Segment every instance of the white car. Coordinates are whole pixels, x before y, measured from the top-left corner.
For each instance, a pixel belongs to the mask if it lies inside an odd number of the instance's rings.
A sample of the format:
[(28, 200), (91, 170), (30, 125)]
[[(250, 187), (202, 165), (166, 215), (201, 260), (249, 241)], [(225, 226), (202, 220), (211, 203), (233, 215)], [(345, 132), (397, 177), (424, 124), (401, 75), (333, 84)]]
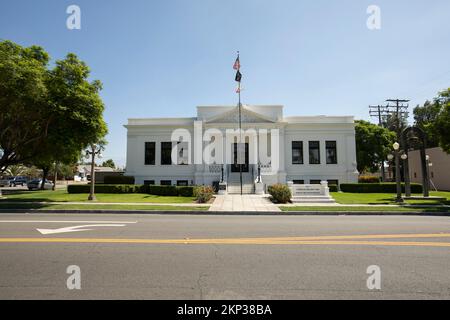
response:
[[(31, 190), (40, 190), (42, 186), (42, 179), (36, 179), (29, 181), (27, 184), (28, 189)], [(53, 188), (53, 184), (51, 181), (45, 180), (44, 187), (45, 190), (50, 190)]]

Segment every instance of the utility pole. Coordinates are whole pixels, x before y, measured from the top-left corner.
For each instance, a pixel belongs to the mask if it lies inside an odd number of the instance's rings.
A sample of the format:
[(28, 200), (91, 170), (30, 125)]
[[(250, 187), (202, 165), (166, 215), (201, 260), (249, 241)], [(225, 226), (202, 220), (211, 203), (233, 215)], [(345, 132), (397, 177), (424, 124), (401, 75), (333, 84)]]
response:
[[(378, 125), (381, 127), (383, 127), (382, 118), (382, 112), (384, 115), (385, 108), (384, 106), (378, 105), (376, 106), (369, 106), (369, 113), (371, 117), (375, 117), (378, 118)], [(384, 165), (385, 163), (384, 158), (381, 164), (381, 170), (382, 182), (385, 182), (386, 180), (385, 169)]]

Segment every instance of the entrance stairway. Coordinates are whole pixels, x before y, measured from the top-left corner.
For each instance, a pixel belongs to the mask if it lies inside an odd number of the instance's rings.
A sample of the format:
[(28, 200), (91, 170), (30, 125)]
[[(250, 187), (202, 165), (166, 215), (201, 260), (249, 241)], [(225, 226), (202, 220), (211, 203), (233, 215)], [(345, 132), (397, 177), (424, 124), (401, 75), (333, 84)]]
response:
[[(228, 186), (228, 194), (240, 194), (240, 174), (238, 173), (230, 173), (227, 180)], [(243, 187), (243, 194), (254, 194), (255, 192), (255, 187), (253, 179), (251, 174), (247, 173), (243, 173), (242, 175)]]

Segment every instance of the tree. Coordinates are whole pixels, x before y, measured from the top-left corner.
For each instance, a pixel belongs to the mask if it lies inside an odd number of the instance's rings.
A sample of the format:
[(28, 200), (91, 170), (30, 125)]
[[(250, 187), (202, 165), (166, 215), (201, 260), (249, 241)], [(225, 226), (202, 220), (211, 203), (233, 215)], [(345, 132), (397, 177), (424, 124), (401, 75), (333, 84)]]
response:
[(433, 99), (434, 102), (426, 101), (423, 106), (417, 106), (414, 110), (415, 125), (423, 129), (426, 135), (428, 148), (440, 146), (445, 152), (450, 153), (450, 88), (439, 93), (438, 96)]
[(109, 159), (107, 160), (102, 163), (102, 167), (109, 167), (115, 169), (116, 167), (114, 161), (111, 159)]
[(99, 81), (88, 81), (90, 71), (86, 64), (78, 59), (75, 54), (68, 54), (64, 60), (56, 61), (54, 69), (48, 70), (49, 55), (41, 48), (35, 46), (28, 48), (24, 48), (9, 41), (0, 42), (0, 117), (0, 172), (4, 171), (10, 165), (21, 163), (35, 165), (43, 169), (45, 179), (50, 168), (59, 163), (67, 164), (76, 162), (84, 148), (104, 137), (107, 132), (106, 124), (103, 119), (104, 106), (99, 94), (102, 87)]
[[(48, 134), (39, 157), (35, 158), (35, 164), (44, 170), (44, 180), (49, 169), (60, 164), (68, 164), (75, 163), (80, 157), (82, 150), (92, 143), (101, 140), (107, 132), (107, 128), (103, 118), (104, 105), (99, 95), (102, 86), (99, 81), (88, 82), (90, 71), (86, 64), (78, 59), (75, 54), (68, 54), (64, 60), (57, 61), (54, 69), (50, 71), (47, 83), (49, 102), (53, 111), (54, 120), (48, 130)], [(54, 182), (56, 182), (56, 175), (54, 175)], [(58, 172), (57, 167), (54, 172)]]
[(387, 156), (392, 150), (392, 146), (396, 139), (396, 134), (393, 132), (387, 129), (363, 120), (358, 120), (355, 127), (356, 137), (357, 167), (359, 172), (376, 172), (385, 160)]
[(436, 123), (441, 107), (439, 103), (434, 102), (426, 101), (423, 106), (418, 106), (413, 110), (415, 122), (415, 125), (422, 129), (425, 133), (427, 138), (427, 147), (437, 147), (439, 144), (439, 140), (438, 133), (436, 129)]
[(436, 131), (438, 135), (440, 147), (447, 153), (450, 154), (450, 87), (446, 90), (441, 92), (440, 93), (437, 99), (441, 106), (441, 110), (437, 118), (436, 123)]
[(8, 166), (22, 163), (34, 157), (38, 152), (47, 135), (48, 127), (52, 120), (51, 111), (47, 104), (47, 94), (46, 81), (48, 73), (47, 66), (50, 57), (41, 47), (35, 46), (24, 48), (10, 41), (1, 41), (0, 46), (0, 111), (0, 157), (0, 172), (4, 172)]

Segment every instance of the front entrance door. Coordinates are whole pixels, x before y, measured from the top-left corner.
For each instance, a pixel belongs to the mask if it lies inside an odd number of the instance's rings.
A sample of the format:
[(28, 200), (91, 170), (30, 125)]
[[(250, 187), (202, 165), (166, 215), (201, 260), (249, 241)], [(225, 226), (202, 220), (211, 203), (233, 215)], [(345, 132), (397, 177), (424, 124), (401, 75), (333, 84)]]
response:
[(234, 143), (233, 146), (233, 163), (231, 167), (231, 171), (234, 172), (240, 172), (240, 168), (242, 167), (242, 172), (249, 172), (249, 143), (245, 143), (245, 159), (244, 164), (239, 164), (238, 161), (238, 143)]

